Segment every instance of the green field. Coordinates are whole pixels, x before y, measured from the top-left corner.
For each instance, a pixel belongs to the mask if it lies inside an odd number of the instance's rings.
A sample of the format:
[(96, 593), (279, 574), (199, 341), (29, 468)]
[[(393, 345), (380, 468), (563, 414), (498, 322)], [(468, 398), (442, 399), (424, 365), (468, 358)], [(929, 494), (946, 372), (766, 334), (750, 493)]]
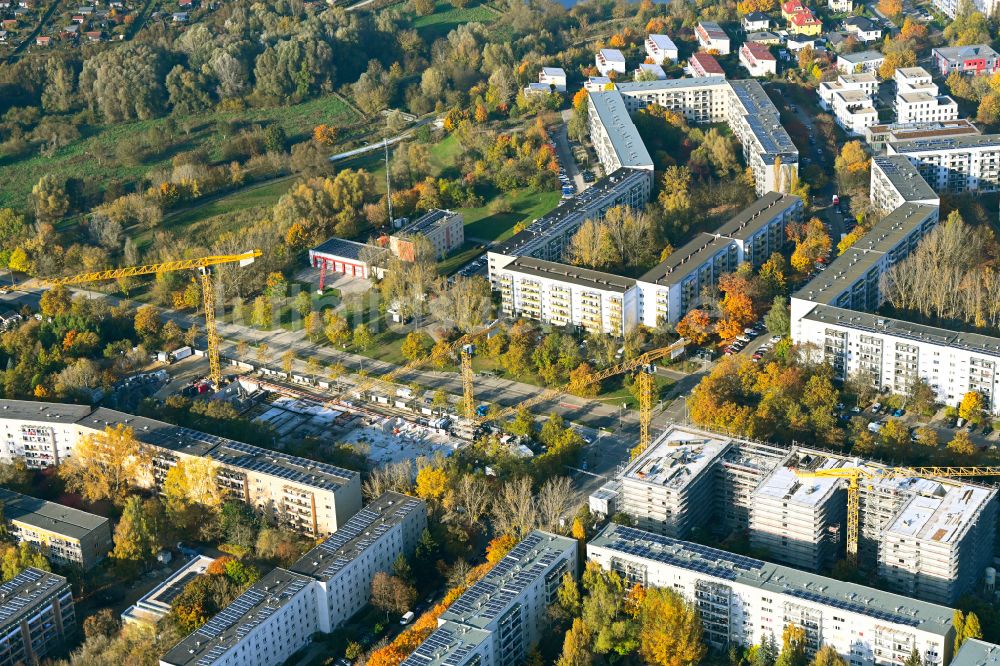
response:
[[(302, 141), (315, 125), (323, 123), (346, 126), (359, 122), (361, 117), (337, 95), (328, 95), (323, 97), (287, 107), (259, 108), (238, 112), (220, 113), (214, 112), (174, 119), (167, 118), (111, 124), (87, 130), (80, 139), (49, 157), (36, 156), (14, 161), (0, 161), (0, 207), (26, 207), (32, 186), (44, 175), (51, 173), (64, 178), (90, 178), (102, 183), (121, 182), (129, 183), (138, 181), (152, 169), (169, 165), (172, 157), (178, 153), (203, 148), (211, 161), (222, 159), (222, 149), (226, 139), (219, 135), (218, 126), (219, 121), (246, 125), (278, 123), (291, 141)], [(116, 156), (116, 147), (127, 139), (154, 129), (165, 130), (172, 120), (179, 127), (171, 134), (179, 141), (146, 163), (133, 166), (120, 164)]]
[(561, 193), (557, 191), (539, 193), (528, 190), (517, 190), (506, 195), (511, 211), (494, 213), (490, 210), (493, 200), (487, 201), (483, 207), (460, 209), (465, 219), (465, 238), (479, 239), (491, 241), (503, 241), (513, 236), (513, 228), (520, 221), (527, 223), (549, 212), (559, 204)]
[(498, 16), (497, 12), (491, 8), (483, 5), (470, 6), (460, 9), (455, 8), (447, 0), (438, 0), (433, 14), (414, 18), (412, 24), (422, 38), (429, 42), (444, 36), (453, 29), (462, 24), (474, 22), (487, 23), (495, 20)]

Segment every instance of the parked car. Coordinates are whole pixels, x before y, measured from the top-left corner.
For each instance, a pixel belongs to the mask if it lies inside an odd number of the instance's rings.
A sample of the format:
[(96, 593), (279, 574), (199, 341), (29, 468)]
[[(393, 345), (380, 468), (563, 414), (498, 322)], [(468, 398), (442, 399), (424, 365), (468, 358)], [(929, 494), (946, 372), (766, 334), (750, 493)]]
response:
[(782, 338), (778, 335), (773, 335), (769, 340), (769, 342), (773, 344), (777, 344)]
[(897, 409), (893, 411), (893, 416), (896, 417), (901, 417), (906, 414), (905, 413), (905, 409), (901, 408)]
[(876, 414), (880, 411), (882, 406), (880, 402), (875, 402), (871, 407), (870, 409), (871, 413)]

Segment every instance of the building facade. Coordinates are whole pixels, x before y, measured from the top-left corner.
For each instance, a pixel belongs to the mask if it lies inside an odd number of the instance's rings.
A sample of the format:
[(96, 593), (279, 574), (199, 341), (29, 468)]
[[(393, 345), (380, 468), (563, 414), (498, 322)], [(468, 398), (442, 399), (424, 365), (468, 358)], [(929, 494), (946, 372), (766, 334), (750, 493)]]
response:
[(33, 544), (52, 561), (64, 564), (75, 564), (87, 571), (103, 560), (112, 547), (111, 529), (109, 519), (63, 505), (38, 499), (0, 488), (0, 504), (3, 518), (7, 523), (9, 534), (17, 541)]
[(543, 67), (539, 73), (538, 82), (543, 85), (548, 86), (551, 91), (558, 92), (565, 92), (567, 88), (567, 83), (566, 74), (562, 67)]
[(717, 22), (701, 21), (695, 28), (695, 36), (700, 48), (705, 51), (714, 52), (723, 55), (731, 53), (730, 37)]
[(438, 619), (438, 628), (408, 657), (402, 662), (402, 666), (514, 666), (524, 663), (528, 652), (538, 643), (549, 620), (547, 608), (554, 603), (563, 577), (567, 574), (575, 578), (578, 566), (578, 541), (536, 530), (529, 534), (482, 578), (457, 599)]
[(878, 116), (874, 106), (874, 96), (878, 88), (878, 81), (872, 73), (860, 73), (858, 74), (841, 74), (836, 81), (820, 82), (818, 89), (819, 103), (822, 108), (833, 112), (837, 123), (847, 132), (857, 135), (862, 134), (869, 128), (878, 123)]
[(137, 440), (150, 448), (153, 454), (152, 478), (140, 480), (149, 486), (162, 484), (168, 470), (179, 461), (195, 457), (209, 457), (216, 463), (219, 484), (228, 497), (244, 502), (282, 525), (311, 536), (331, 534), (361, 508), (360, 476), (357, 472), (223, 438), (182, 427), (109, 409), (3, 399), (0, 403), (0, 425), (3, 435), (0, 445), (0, 459), (24, 458), (30, 467), (44, 468), (70, 457), (77, 442), (82, 436), (121, 426), (131, 428)]
[(508, 257), (506, 263), (497, 258), (497, 275), (503, 313), (507, 316), (529, 318), (557, 326), (572, 325), (593, 332), (622, 337), (638, 323), (638, 294), (635, 280), (593, 270), (523, 256)]
[(943, 47), (932, 49), (932, 56), (941, 76), (945, 77), (952, 72), (957, 72), (974, 76), (987, 75), (1000, 71), (1000, 55), (993, 48), (986, 44), (948, 47)]
[(980, 135), (981, 131), (967, 119), (958, 119), (950, 121), (925, 123), (897, 124), (880, 124), (867, 128), (865, 132), (865, 139), (874, 154), (881, 154), (885, 152), (887, 144), (891, 142), (901, 142), (919, 139), (926, 140), (931, 140), (961, 136)]
[(595, 65), (602, 76), (609, 76), (611, 72), (615, 72), (619, 74), (624, 74), (626, 70), (626, 62), (623, 54), (617, 49), (600, 49), (595, 56)]
[(441, 258), (464, 244), (464, 218), (461, 213), (440, 209), (432, 209), (401, 229), (390, 237), (390, 249), (394, 255), (405, 261), (414, 261), (420, 245), (415, 239), (421, 238), (435, 258)]
[(739, 59), (741, 64), (746, 68), (750, 75), (756, 77), (773, 76), (777, 75), (777, 59), (771, 52), (766, 45), (751, 41), (747, 41), (741, 47), (739, 51)]
[(369, 263), (371, 258), (365, 255), (375, 256), (381, 251), (379, 247), (339, 238), (331, 238), (309, 251), (309, 262), (311, 267), (323, 269), (326, 273), (340, 274), (354, 278), (367, 279), (384, 275), (382, 269)]
[(904, 155), (916, 165), (920, 174), (937, 193), (958, 193), (970, 191), (991, 192), (1000, 190), (1000, 134), (986, 135), (970, 135), (928, 139), (917, 139), (900, 142), (891, 142), (885, 147), (888, 155)]
[(837, 68), (841, 73), (850, 74), (866, 73), (877, 74), (879, 69), (885, 60), (884, 56), (881, 52), (873, 50), (865, 51), (839, 55), (837, 59)]
[(925, 666), (943, 666), (951, 661), (953, 640), (952, 609), (858, 585), (827, 578), (795, 569), (611, 523), (587, 544), (588, 559), (622, 576), (628, 585), (635, 584), (674, 589), (699, 609), (706, 642), (716, 647), (755, 644), (766, 638), (780, 645), (784, 628), (792, 623), (805, 630), (805, 650), (810, 657), (824, 645), (830, 645), (853, 666), (900, 666), (916, 649)]
[(669, 63), (676, 63), (678, 59), (678, 50), (676, 45), (668, 35), (662, 34), (649, 34), (645, 42), (645, 50), (648, 57), (652, 59), (655, 64), (662, 65)]
[(19, 666), (23, 664), (35, 664), (65, 644), (67, 638), (73, 637), (78, 629), (70, 585), (64, 577), (29, 567), (0, 587), (0, 666)]
[(940, 198), (930, 187), (910, 161), (904, 156), (895, 155), (891, 156), (874, 156), (871, 161), (870, 198), (875, 209), (885, 215), (907, 203), (922, 204), (936, 206), (940, 206)]
[(921, 67), (896, 68), (894, 75), (896, 86), (896, 96), (894, 102), (894, 107), (896, 114), (896, 122), (904, 124), (913, 123), (944, 122), (958, 119), (958, 105), (950, 96), (940, 94), (938, 86), (933, 83), (931, 75)]
[(588, 93), (588, 120), (591, 140), (599, 160), (606, 173), (612, 173), (622, 168), (632, 168), (653, 171), (653, 162), (630, 116), (622, 95), (615, 91)]

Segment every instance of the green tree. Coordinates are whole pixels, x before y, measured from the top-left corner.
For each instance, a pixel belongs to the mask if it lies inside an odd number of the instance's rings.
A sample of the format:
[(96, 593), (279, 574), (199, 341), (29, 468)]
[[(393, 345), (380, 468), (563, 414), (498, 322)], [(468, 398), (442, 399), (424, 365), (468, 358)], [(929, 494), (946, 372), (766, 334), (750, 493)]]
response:
[(0, 565), (4, 582), (11, 580), (21, 572), (30, 567), (36, 568), (45, 571), (51, 571), (51, 566), (43, 554), (27, 541), (23, 541), (15, 546), (10, 546), (4, 551)]
[(325, 322), (323, 330), (324, 335), (331, 344), (336, 346), (345, 344), (350, 336), (350, 331), (348, 323), (346, 319), (329, 309), (325, 315)]
[(141, 563), (149, 560), (158, 552), (160, 544), (159, 532), (163, 524), (161, 519), (162, 507), (157, 499), (143, 501), (140, 497), (132, 495), (127, 499), (120, 519), (115, 528), (114, 537), (114, 546), (110, 556), (122, 562)]
[(909, 656), (903, 664), (903, 666), (923, 666), (924, 663), (922, 659), (918, 650), (914, 648)]
[(790, 311), (788, 305), (788, 299), (784, 296), (775, 296), (772, 302), (772, 306), (765, 316), (764, 321), (766, 326), (771, 334), (786, 337), (790, 335)]
[(375, 337), (370, 327), (366, 324), (362, 323), (355, 327), (352, 338), (354, 347), (362, 351), (367, 351), (375, 342)]
[(69, 208), (69, 198), (66, 192), (64, 181), (53, 174), (47, 174), (42, 176), (32, 190), (31, 196), (36, 217), (40, 221), (46, 223), (54, 223), (61, 219), (67, 212)]
[(412, 331), (408, 333), (401, 346), (401, 354), (408, 360), (412, 362), (426, 357), (429, 353), (434, 344), (432, 339), (427, 334), (416, 331)]

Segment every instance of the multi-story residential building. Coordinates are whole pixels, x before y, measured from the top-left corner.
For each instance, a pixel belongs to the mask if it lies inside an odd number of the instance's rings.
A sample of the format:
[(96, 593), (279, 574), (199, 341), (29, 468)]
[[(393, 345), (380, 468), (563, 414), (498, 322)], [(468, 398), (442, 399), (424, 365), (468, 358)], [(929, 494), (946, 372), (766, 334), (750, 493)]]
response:
[(5, 437), (0, 443), (0, 458), (24, 457), (30, 466), (40, 468), (50, 466), (72, 455), (73, 448), (81, 436), (120, 426), (131, 428), (136, 438), (153, 450), (153, 477), (139, 481), (150, 485), (162, 483), (169, 468), (181, 460), (197, 457), (210, 457), (217, 465), (219, 484), (229, 497), (242, 501), (286, 526), (312, 536), (332, 533), (361, 507), (360, 476), (357, 472), (227, 439), (159, 421), (102, 408), (11, 400), (1, 400), (0, 405), (0, 423)]
[(660, 81), (617, 83), (615, 87), (616, 94), (620, 95), (628, 112), (634, 113), (651, 105), (656, 105), (683, 115), (689, 122), (702, 123), (725, 122), (730, 98), (725, 78), (720, 76), (674, 79)]
[(689, 58), (686, 69), (689, 75), (693, 77), (704, 77), (719, 76), (725, 78), (725, 72), (715, 57), (708, 53), (702, 52), (696, 52)]
[(854, 135), (861, 135), (870, 127), (878, 123), (878, 115), (874, 105), (874, 98), (878, 85), (876, 77), (870, 73), (860, 73), (858, 74), (841, 74), (836, 81), (821, 82), (818, 89), (821, 107), (834, 113), (836, 122), (847, 132)]
[(634, 77), (636, 81), (657, 80), (665, 80), (667, 76), (661, 65), (650, 63), (641, 63), (638, 68), (634, 71)]
[(881, 40), (883, 32), (880, 26), (870, 19), (862, 16), (848, 18), (844, 22), (844, 28), (847, 33), (855, 36), (858, 41), (865, 43)]
[[(625, 467), (613, 486), (602, 487), (600, 501), (630, 516), (639, 528), (681, 539), (695, 527), (710, 527), (722, 537), (736, 531), (747, 534), (755, 548), (769, 552), (772, 559), (814, 571), (826, 568), (844, 552), (846, 535), (846, 480), (799, 477), (795, 471), (863, 466), (878, 469), (885, 466), (856, 458), (802, 447), (785, 448), (671, 424), (649, 448)], [(859, 562), (864, 571), (883, 572), (893, 591), (947, 604), (977, 586), (992, 555), (997, 500), (995, 490), (950, 479), (918, 479), (899, 477), (863, 484), (859, 499)], [(933, 527), (945, 515), (950, 521), (945, 532)]]
[(1000, 71), (1000, 55), (990, 46), (985, 44), (935, 48), (931, 51), (941, 77), (956, 71), (963, 74), (969, 74), (974, 76), (987, 75)]
[(564, 575), (576, 576), (578, 544), (576, 540), (536, 530), (529, 534), (482, 578), (457, 599), (438, 619), (438, 626), (400, 666), (513, 666), (524, 663), (527, 654), (539, 641), (548, 622), (547, 608), (556, 601), (557, 593)]
[(461, 213), (440, 209), (432, 209), (390, 236), (389, 247), (394, 255), (405, 261), (415, 261), (417, 252), (420, 250), (421, 238), (435, 259), (443, 257), (464, 243), (464, 218)]
[(910, 161), (905, 156), (893, 155), (891, 156), (874, 156), (871, 161), (870, 198), (874, 207), (884, 215), (894, 211), (905, 203), (924, 204), (935, 206), (940, 206), (940, 198), (930, 187)]
[(612, 89), (614, 85), (610, 78), (605, 76), (592, 76), (587, 78), (587, 80), (584, 84), (584, 89), (590, 92), (594, 92)]
[(270, 571), (200, 628), (186, 637), (160, 659), (160, 666), (275, 666), (284, 662), (308, 643), (320, 628), (319, 617), (318, 589), (313, 579), (281, 568), (277, 568)]
[(2, 509), (2, 518), (7, 524), (9, 534), (17, 541), (33, 544), (52, 561), (64, 564), (74, 564), (88, 570), (104, 559), (112, 547), (110, 523), (108, 519), (78, 509), (20, 494), (0, 487), (0, 505)]
[(840, 72), (848, 74), (855, 73), (868, 73), (877, 74), (879, 69), (884, 62), (885, 58), (881, 52), (872, 50), (858, 52), (845, 54), (840, 54), (837, 59), (837, 67)]
[(391, 572), (393, 564), (400, 555), (409, 556), (414, 552), (427, 523), (427, 506), (423, 500), (392, 492), (387, 492), (367, 505), (335, 533), (304, 555), (289, 568), (292, 572), (313, 578), (318, 589), (318, 630), (327, 633), (334, 631), (369, 602), (371, 594), (371, 582), (378, 572)]
[(916, 649), (924, 666), (943, 666), (951, 661), (954, 633), (951, 608), (934, 604), (699, 545), (611, 523), (587, 544), (588, 559), (622, 576), (630, 584), (669, 588), (681, 594), (699, 609), (706, 642), (723, 650), (728, 644), (749, 645), (765, 639), (780, 644), (785, 627), (792, 624), (804, 629), (806, 653), (812, 655), (823, 645), (830, 645), (853, 666), (900, 666)]
[(595, 64), (600, 74), (604, 76), (609, 76), (611, 72), (616, 72), (620, 74), (624, 74), (626, 70), (626, 62), (623, 54), (617, 49), (600, 49), (595, 56)]
[(308, 644), (316, 632), (330, 633), (368, 603), (372, 580), (377, 572), (389, 572), (397, 556), (412, 554), (426, 524), (426, 505), (422, 500), (390, 492), (373, 501), (333, 535), (304, 555), (289, 569), (275, 568), (199, 629), (186, 637), (160, 660), (161, 666), (275, 666), (284, 662)]
[(793, 294), (791, 301), (792, 336), (797, 343), (796, 322), (817, 305), (828, 305), (872, 312), (881, 305), (884, 299), (880, 284), (882, 274), (892, 266), (906, 258), (916, 247), (922, 237), (937, 224), (939, 213), (938, 207), (924, 204), (905, 203), (878, 222), (869, 232), (852, 247), (832, 261), (826, 269)]
[[(961, 0), (932, 0), (935, 7), (946, 14), (950, 18), (954, 19), (959, 11), (961, 4)], [(997, 8), (997, 0), (974, 0), (973, 4), (976, 10), (989, 17), (995, 16)]]
[(649, 34), (645, 42), (645, 50), (648, 57), (652, 59), (654, 64), (663, 65), (667, 63), (676, 63), (678, 59), (678, 50), (676, 45), (668, 35), (662, 34)]
[(803, 203), (797, 196), (770, 192), (732, 218), (713, 234), (703, 233), (675, 251), (662, 262), (639, 278), (637, 285), (639, 292), (639, 309), (642, 321), (646, 326), (655, 327), (661, 322), (675, 323), (700, 302), (701, 291), (707, 287), (714, 287), (721, 275), (733, 271), (742, 263), (750, 263), (756, 267), (762, 265), (772, 253), (780, 250), (786, 242), (785, 230), (789, 224), (801, 220)]
[(875, 154), (885, 153), (887, 143), (915, 140), (931, 140), (961, 136), (980, 135), (980, 130), (967, 119), (956, 119), (950, 121), (902, 124), (881, 124), (865, 128), (865, 139), (869, 146)]
[(503, 312), (506, 316), (530, 318), (557, 326), (573, 325), (594, 332), (621, 337), (638, 323), (638, 292), (634, 279), (526, 256), (507, 257), (505, 262), (498, 257), (496, 262), (498, 282)]
[(588, 93), (588, 120), (591, 139), (599, 160), (606, 173), (612, 173), (623, 167), (653, 171), (653, 162), (630, 116), (621, 94), (616, 91)]
[(814, 346), (816, 354), (831, 363), (838, 378), (849, 377), (864, 371), (878, 387), (905, 395), (917, 377), (926, 381), (934, 391), (936, 401), (957, 408), (966, 392), (975, 391), (984, 397), (988, 410), (1000, 416), (1000, 338), (978, 334), (958, 332), (942, 328), (913, 323), (849, 308), (819, 304), (796, 311), (793, 320), (793, 338), (797, 343)]
[(522, 231), (488, 252), (489, 275), (494, 288), (498, 288), (497, 263), (510, 256), (529, 256), (550, 261), (558, 261), (562, 258), (563, 250), (584, 221), (588, 219), (601, 220), (607, 211), (614, 207), (625, 206), (638, 210), (645, 207), (651, 195), (652, 185), (652, 172), (648, 170), (622, 168), (616, 171), (561, 204), (543, 217), (534, 220)]
[(828, 7), (832, 12), (841, 13), (845, 13), (845, 14), (853, 12), (854, 8), (853, 4), (853, 0), (828, 0)]
[(695, 28), (694, 32), (700, 48), (705, 51), (715, 52), (721, 55), (725, 55), (731, 52), (730, 37), (717, 22), (702, 21)]
[(744, 32), (748, 34), (760, 31), (768, 31), (771, 27), (771, 18), (767, 13), (755, 11), (744, 15), (741, 22)]
[(921, 67), (896, 68), (894, 76), (897, 90), (894, 105), (897, 123), (916, 123), (948, 121), (958, 119), (958, 104), (949, 96), (939, 94), (938, 86), (932, 82), (931, 75)]
[(40, 663), (43, 658), (59, 649), (76, 632), (77, 624), (71, 588), (65, 577), (28, 567), (12, 579), (0, 586), (0, 666), (16, 666)]
[(970, 135), (931, 139), (916, 139), (908, 141), (889, 143), (886, 148), (888, 154), (904, 155), (913, 162), (931, 187), (938, 193), (956, 193), (970, 191), (990, 192), (1000, 190), (1000, 134), (985, 135)]
[(788, 192), (797, 173), (798, 167), (798, 150), (781, 123), (778, 111), (758, 81), (752, 79), (728, 82), (732, 93), (727, 112), (727, 123), (742, 146), (744, 159), (753, 173), (757, 195), (761, 196), (769, 192)]
[(557, 67), (543, 67), (539, 73), (538, 83), (548, 86), (553, 92), (565, 92), (567, 88), (567, 83), (566, 74), (563, 68)]
[(777, 74), (777, 59), (766, 45), (751, 41), (746, 41), (739, 51), (739, 59), (741, 63), (753, 77), (761, 77), (769, 75), (773, 76)]

